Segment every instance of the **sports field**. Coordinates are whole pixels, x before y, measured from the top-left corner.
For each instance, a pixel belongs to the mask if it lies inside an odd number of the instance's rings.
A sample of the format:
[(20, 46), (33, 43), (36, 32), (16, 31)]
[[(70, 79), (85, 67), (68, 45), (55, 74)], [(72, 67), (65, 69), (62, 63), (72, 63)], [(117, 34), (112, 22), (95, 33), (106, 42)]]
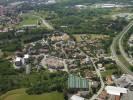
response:
[(13, 90), (8, 92), (0, 97), (0, 100), (64, 100), (63, 94), (61, 93), (56, 92), (46, 93), (39, 95), (29, 95), (25, 93), (25, 89), (16, 89), (18, 90)]

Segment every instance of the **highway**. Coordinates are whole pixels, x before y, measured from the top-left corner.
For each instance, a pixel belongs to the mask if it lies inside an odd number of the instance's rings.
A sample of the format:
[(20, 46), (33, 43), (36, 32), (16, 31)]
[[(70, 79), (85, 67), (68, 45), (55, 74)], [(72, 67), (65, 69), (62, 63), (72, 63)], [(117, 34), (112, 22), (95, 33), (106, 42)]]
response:
[(123, 38), (127, 33), (130, 28), (132, 28), (133, 24), (133, 21), (129, 22), (131, 23), (125, 28), (127, 29), (125, 29), (120, 33), (121, 35), (119, 41), (119, 48), (122, 55), (125, 59), (128, 63), (129, 62), (130, 65), (133, 66), (132, 59), (130, 58), (129, 57), (125, 51), (123, 47)]
[[(120, 61), (116, 52), (116, 47), (118, 44), (117, 45), (118, 41), (121, 42), (119, 39), (121, 39), (119, 38), (123, 36), (122, 35), (127, 33), (128, 30), (132, 27), (133, 23), (133, 22), (130, 22), (123, 30), (123, 31), (114, 38), (112, 44), (110, 48), (111, 52), (111, 54), (113, 58), (116, 62), (118, 66), (122, 69), (123, 72), (129, 74), (133, 75), (133, 73), (128, 69), (128, 65), (127, 67), (123, 62)], [(120, 44), (121, 46), (121, 43)]]

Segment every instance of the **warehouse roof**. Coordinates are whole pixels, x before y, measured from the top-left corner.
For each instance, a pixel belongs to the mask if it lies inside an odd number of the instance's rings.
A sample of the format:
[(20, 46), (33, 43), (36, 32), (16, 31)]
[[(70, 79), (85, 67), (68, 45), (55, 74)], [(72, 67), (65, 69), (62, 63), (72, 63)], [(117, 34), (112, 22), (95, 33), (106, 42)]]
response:
[(105, 89), (107, 92), (108, 93), (112, 95), (120, 95), (122, 93), (127, 93), (127, 89), (125, 88), (118, 87), (112, 86), (106, 86)]
[(85, 100), (85, 99), (79, 96), (75, 95), (74, 95), (69, 99), (72, 100)]

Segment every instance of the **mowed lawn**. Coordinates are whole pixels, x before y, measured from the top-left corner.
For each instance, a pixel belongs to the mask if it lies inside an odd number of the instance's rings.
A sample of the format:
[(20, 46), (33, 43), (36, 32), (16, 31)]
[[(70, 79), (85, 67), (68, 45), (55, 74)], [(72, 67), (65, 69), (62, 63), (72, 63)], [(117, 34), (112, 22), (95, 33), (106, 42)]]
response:
[(32, 13), (30, 16), (30, 12), (29, 14), (25, 14), (21, 15), (22, 20), (23, 19), (19, 24), (17, 27), (22, 27), (24, 25), (30, 25), (37, 24), (37, 23), (39, 20), (37, 17), (32, 15)]
[(13, 90), (8, 92), (0, 97), (0, 100), (64, 100), (63, 94), (61, 93), (56, 92), (46, 93), (39, 95), (29, 95), (25, 93), (25, 89), (16, 89), (18, 90)]

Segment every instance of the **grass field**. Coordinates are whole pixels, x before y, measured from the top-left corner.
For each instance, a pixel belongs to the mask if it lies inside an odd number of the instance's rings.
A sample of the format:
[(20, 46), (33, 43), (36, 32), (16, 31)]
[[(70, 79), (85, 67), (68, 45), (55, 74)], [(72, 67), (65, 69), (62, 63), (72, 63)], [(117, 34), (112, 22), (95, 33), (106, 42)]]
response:
[[(130, 66), (129, 62), (127, 62), (125, 58), (121, 55), (121, 53), (117, 55), (119, 60), (125, 65), (128, 66), (126, 67), (130, 69), (131, 65)], [(114, 48), (120, 52), (118, 45), (117, 43), (117, 46)]]
[(111, 69), (113, 70), (107, 70), (103, 72), (101, 72), (102, 76), (105, 77), (113, 74), (114, 71), (115, 73), (116, 69)]
[(37, 24), (38, 18), (29, 14), (25, 14), (21, 16), (23, 19), (23, 20), (20, 24), (20, 26), (25, 25), (33, 24)]
[(123, 62), (123, 64), (127, 66), (129, 68), (132, 66), (128, 63), (130, 62), (127, 62), (125, 58), (121, 55), (118, 55), (119, 60), (122, 62)]
[(62, 93), (55, 92), (40, 94), (42, 95), (29, 95), (25, 93), (25, 89), (15, 89), (17, 90), (13, 90), (6, 93), (0, 97), (0, 100), (64, 100), (63, 95)]

